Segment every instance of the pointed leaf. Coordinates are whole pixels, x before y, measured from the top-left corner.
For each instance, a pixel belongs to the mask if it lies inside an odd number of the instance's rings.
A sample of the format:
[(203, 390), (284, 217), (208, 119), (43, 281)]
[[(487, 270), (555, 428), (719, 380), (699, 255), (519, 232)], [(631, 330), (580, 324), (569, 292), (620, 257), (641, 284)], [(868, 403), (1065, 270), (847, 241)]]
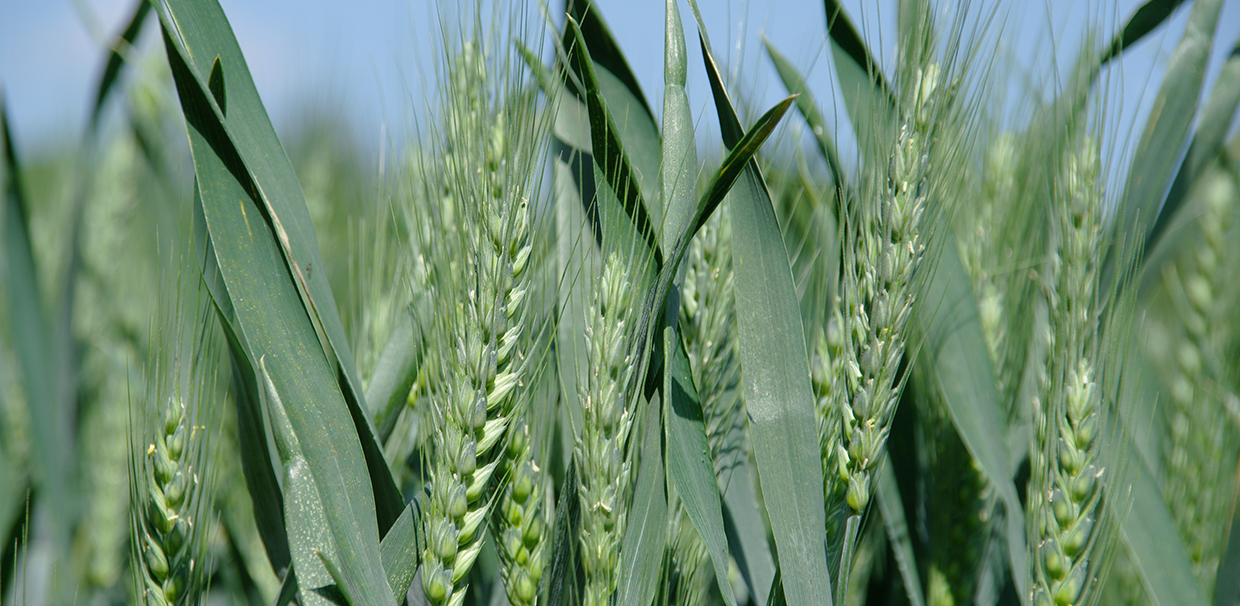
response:
[(720, 592), (726, 604), (736, 606), (736, 600), (728, 576), (728, 542), (723, 520), (719, 491), (710, 454), (701, 406), (693, 383), (689, 360), (682, 340), (674, 326), (664, 328), (664, 345), (667, 363), (664, 391), (668, 400), (664, 409), (667, 452), (667, 475), (712, 559)]
[(838, 188), (844, 183), (843, 176), (839, 163), (839, 158), (824, 118), (815, 99), (805, 82), (803, 77), (793, 64), (773, 46), (769, 39), (763, 37), (763, 44), (775, 67), (788, 93), (796, 97), (796, 105), (799, 112), (805, 120), (814, 136), (820, 153), (828, 165), (834, 183)]
[(101, 113), (109, 95), (114, 90), (125, 62), (124, 52), (128, 52), (140, 32), (151, 5), (150, 0), (138, 0), (124, 30), (111, 44), (106, 63), (96, 90), (95, 99), (91, 112), (90, 127), (91, 132), (97, 131)]
[(1221, 0), (1199, 0), (1193, 4), (1185, 32), (1167, 65), (1166, 76), (1160, 88), (1146, 126), (1132, 158), (1123, 194), (1116, 211), (1112, 237), (1115, 244), (1107, 254), (1101, 282), (1110, 285), (1118, 269), (1120, 276), (1127, 273), (1129, 259), (1142, 248), (1154, 225), (1186, 143), (1199, 101), (1221, 5)]
[(924, 606), (924, 595), (918, 572), (917, 562), (913, 548), (902, 500), (889, 456), (885, 454), (883, 464), (877, 475), (877, 499), (889, 541), (911, 606)]
[(1113, 40), (1099, 63), (1104, 65), (1114, 58), (1120, 55), (1129, 47), (1137, 42), (1168, 19), (1175, 9), (1182, 4), (1185, 0), (1147, 0), (1129, 19), (1122, 30)]
[(1006, 509), (1007, 539), (1013, 579), (1020, 595), (1027, 595), (1028, 558), (1025, 536), (1023, 509), (1011, 473), (1012, 468), (1006, 442), (1006, 413), (995, 386), (996, 382), (977, 313), (977, 304), (969, 281), (960, 262), (955, 246), (949, 244), (944, 247), (913, 319), (914, 329), (923, 340), (919, 356), (927, 368), (927, 376), (933, 388), (937, 389), (948, 409), (953, 423), (967, 449), (998, 493)]
[(649, 605), (654, 598), (667, 539), (668, 507), (661, 439), (662, 435), (661, 406), (656, 399), (645, 407), (645, 419), (639, 467), (627, 517), (625, 534), (621, 546), (619, 568), (618, 604)]
[[(286, 279), (294, 282), (295, 292), (335, 378), (339, 380), (349, 414), (361, 443), (375, 496), (380, 530), (385, 532), (403, 509), (403, 502), (389, 472), (364, 405), (362, 392), (325, 272), (306, 271), (309, 267), (323, 266), (313, 226), (293, 170), (264, 109), (230, 25), (217, 1), (166, 0), (158, 5), (170, 62), (175, 54), (181, 67), (173, 70), (187, 120), (192, 107), (199, 123), (214, 122), (211, 145), (229, 148), (226, 166), (243, 185), (244, 193), (255, 200), (255, 212), (249, 216), (274, 234), (278, 253), (286, 267)], [(187, 96), (195, 96), (198, 100), (187, 104)]]
[(415, 497), (382, 540), (380, 546), (382, 563), (389, 585), (398, 604), (403, 603), (421, 562), (420, 558), (425, 546), (422, 531), (423, 525), (420, 499)]
[(770, 593), (776, 569), (767, 540), (765, 525), (754, 490), (754, 481), (747, 456), (725, 477), (719, 478), (723, 495), (723, 510), (728, 542), (733, 548), (732, 554), (750, 592), (751, 598), (757, 606), (765, 606)]
[[(742, 384), (762, 489), (775, 538), (784, 588), (792, 604), (832, 604), (825, 550), (825, 514), (822, 496), (823, 485), (816, 421), (799, 307), (787, 254), (765, 181), (752, 158), (728, 195), (733, 223), (733, 253)], [(725, 145), (730, 147), (739, 145), (741, 127), (704, 38), (700, 39)]]

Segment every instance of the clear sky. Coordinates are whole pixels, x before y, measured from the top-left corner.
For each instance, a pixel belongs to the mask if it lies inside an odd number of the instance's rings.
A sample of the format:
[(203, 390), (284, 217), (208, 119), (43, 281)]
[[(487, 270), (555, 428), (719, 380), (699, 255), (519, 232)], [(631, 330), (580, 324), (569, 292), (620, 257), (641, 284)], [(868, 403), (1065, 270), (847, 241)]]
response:
[[(324, 109), (346, 115), (362, 146), (377, 150), (383, 137), (392, 143), (407, 135), (423, 93), (433, 87), (433, 76), (427, 76), (439, 29), (438, 4), (425, 0), (219, 0), (233, 26), (261, 94), (279, 131), (288, 132), (307, 109)], [(0, 0), (0, 81), (20, 145), (38, 150), (74, 140), (80, 135), (105, 48), (130, 13), (134, 0)], [(760, 52), (759, 34), (764, 34), (809, 75), (811, 87), (823, 101), (832, 89), (831, 70), (826, 54), (822, 3), (814, 0), (702, 0), (716, 53), (726, 46), (732, 63), (739, 55), (747, 93), (765, 109), (784, 95), (768, 61)], [(1057, 48), (1059, 63), (1069, 62), (1088, 22), (1103, 28), (1105, 36), (1135, 10), (1136, 0), (1077, 2), (1069, 0), (1002, 2), (995, 12), (1005, 31), (997, 59), (1021, 66), (1038, 82), (1053, 68), (1047, 49)], [(597, 0), (658, 114), (662, 97), (663, 2), (656, 0)], [(1182, 32), (1188, 9), (1182, 6), (1171, 25), (1157, 31), (1113, 73), (1110, 86), (1126, 100), (1118, 119), (1122, 125), (1143, 119), (1161, 77), (1161, 69)], [(888, 2), (844, 1), (847, 10), (869, 35), (889, 64), (894, 44), (894, 22)], [(705, 128), (714, 121), (688, 7), (680, 0), (690, 43), (689, 97)], [(1210, 79), (1216, 75), (1222, 57), (1240, 37), (1240, 0), (1225, 1)], [(149, 49), (156, 40), (149, 26), (141, 47)], [(825, 113), (845, 121), (843, 110), (827, 105)]]

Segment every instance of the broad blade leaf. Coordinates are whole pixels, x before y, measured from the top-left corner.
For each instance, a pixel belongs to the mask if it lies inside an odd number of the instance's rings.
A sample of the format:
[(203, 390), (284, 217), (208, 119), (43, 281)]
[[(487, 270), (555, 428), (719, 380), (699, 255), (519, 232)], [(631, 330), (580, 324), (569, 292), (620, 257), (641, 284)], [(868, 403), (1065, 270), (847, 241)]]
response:
[(682, 341), (675, 327), (669, 326), (664, 329), (664, 348), (667, 366), (664, 375), (664, 393), (668, 400), (664, 409), (667, 456), (667, 475), (712, 559), (719, 588), (725, 603), (735, 606), (736, 601), (728, 576), (728, 542), (723, 522), (719, 491), (710, 454), (700, 401), (693, 382), (689, 360)]
[[(742, 382), (762, 488), (773, 531), (787, 595), (794, 604), (832, 604), (829, 575), (825, 555), (825, 514), (822, 495), (823, 483), (816, 422), (799, 307), (786, 250), (766, 185), (752, 155), (728, 197), (732, 212), (734, 268)], [(704, 38), (700, 38), (707, 70), (726, 147), (741, 144), (741, 127)]]
[(1128, 548), (1130, 557), (1136, 566), (1150, 600), (1156, 605), (1206, 606), (1207, 602), (1194, 574), (1178, 530), (1166, 506), (1156, 481), (1127, 440), (1121, 438), (1114, 442), (1115, 446), (1129, 452), (1119, 456), (1131, 470), (1131, 503), (1123, 499), (1111, 499), (1106, 501), (1115, 516), (1121, 520), (1120, 536)]
[(322, 265), (313, 226), (300, 187), (258, 95), (247, 65), (222, 9), (215, 0), (196, 2), (188, 0), (166, 0), (159, 5), (170, 62), (175, 54), (182, 67), (174, 72), (186, 117), (190, 118), (186, 102), (187, 94), (201, 97), (194, 105), (199, 122), (214, 121), (217, 140), (211, 143), (232, 149), (225, 165), (244, 186), (245, 194), (255, 200), (255, 212), (248, 217), (265, 224), (275, 237), (279, 254), (286, 266), (287, 280), (292, 280), (296, 294), (332, 371), (332, 377), (340, 379), (341, 391), (360, 440), (375, 493), (379, 530), (384, 533), (402, 512), (404, 504), (388, 470), (369, 418), (365, 413), (362, 393), (325, 272), (306, 272), (305, 268)]
[(1210, 52), (1221, 6), (1221, 0), (1199, 0), (1193, 4), (1185, 32), (1167, 65), (1166, 76), (1160, 88), (1148, 121), (1133, 156), (1124, 190), (1117, 209), (1113, 229), (1113, 247), (1107, 254), (1102, 274), (1102, 284), (1111, 284), (1118, 270), (1120, 276), (1126, 274), (1131, 257), (1143, 248), (1164, 199), (1185, 146), (1200, 97)]
[(422, 532), (423, 526), (420, 499), (416, 498), (407, 507), (382, 540), (380, 546), (381, 558), (388, 583), (398, 604), (403, 602), (416, 574), (425, 545)]
[(620, 554), (619, 571), (618, 604), (649, 605), (654, 598), (667, 539), (668, 503), (661, 438), (663, 432), (660, 412), (663, 407), (656, 399), (645, 407), (645, 419), (639, 469), (627, 518)]
[(720, 477), (721, 489), (723, 493), (723, 511), (728, 541), (733, 547), (732, 554), (749, 589), (751, 598), (757, 606), (766, 606), (766, 600), (769, 596), (776, 571), (767, 540), (765, 526), (754, 491), (754, 481), (748, 460), (742, 459), (726, 478)]

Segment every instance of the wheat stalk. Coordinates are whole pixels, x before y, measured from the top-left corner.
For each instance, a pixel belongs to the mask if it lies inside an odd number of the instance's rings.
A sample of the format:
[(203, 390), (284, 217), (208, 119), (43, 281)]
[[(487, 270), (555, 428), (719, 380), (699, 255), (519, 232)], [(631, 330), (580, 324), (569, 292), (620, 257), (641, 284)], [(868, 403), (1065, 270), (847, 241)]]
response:
[(620, 543), (625, 531), (631, 469), (631, 462), (626, 456), (627, 443), (633, 420), (632, 412), (626, 408), (627, 394), (635, 372), (633, 355), (630, 351), (631, 333), (634, 324), (629, 273), (620, 254), (613, 251), (604, 262), (602, 272), (594, 292), (585, 327), (589, 370), (587, 384), (580, 394), (584, 421), (582, 433), (576, 439), (574, 457), (580, 470), (578, 491), (581, 504), (581, 563), (585, 578), (584, 606), (607, 606), (617, 586)]
[(1041, 397), (1034, 404), (1034, 443), (1031, 450), (1032, 475), (1028, 510), (1033, 561), (1033, 604), (1076, 604), (1086, 602), (1096, 586), (1099, 564), (1089, 559), (1100, 537), (1098, 517), (1103, 485), (1098, 436), (1102, 422), (1102, 389), (1095, 377), (1098, 329), (1096, 302), (1102, 222), (1102, 196), (1098, 173), (1098, 152), (1095, 141), (1085, 138), (1067, 157), (1054, 209), (1058, 244), (1051, 263), (1054, 289), (1051, 295), (1051, 357)]

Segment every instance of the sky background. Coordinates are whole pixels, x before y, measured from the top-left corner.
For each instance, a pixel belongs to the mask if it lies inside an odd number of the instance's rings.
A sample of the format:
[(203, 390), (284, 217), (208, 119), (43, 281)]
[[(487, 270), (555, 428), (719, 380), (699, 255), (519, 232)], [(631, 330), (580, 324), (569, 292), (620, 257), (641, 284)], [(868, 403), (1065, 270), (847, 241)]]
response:
[[(440, 4), (425, 0), (220, 0), (246, 57), (258, 89), (280, 134), (288, 137), (313, 110), (343, 116), (362, 149), (375, 151), (407, 141), (424, 109), (424, 94), (434, 90), (432, 64), (438, 45)], [(79, 140), (107, 46), (132, 12), (133, 0), (0, 0), (0, 83), (19, 146), (29, 153), (51, 150)], [(702, 5), (717, 54), (728, 48), (726, 64), (740, 63), (744, 93), (764, 110), (785, 94), (760, 46), (764, 34), (805, 72), (828, 118), (846, 122), (845, 113), (829, 99), (834, 86), (826, 45), (822, 3), (815, 0), (703, 0)], [(1139, 6), (1139, 2), (1029, 1), (999, 3), (995, 16), (1004, 33), (995, 51), (996, 67), (1013, 66), (1035, 83), (1045, 83), (1057, 65), (1069, 64), (1090, 22), (1107, 37)], [(1166, 63), (1184, 28), (1189, 6), (1183, 6), (1169, 25), (1156, 31), (1104, 77), (1123, 106), (1108, 114), (1121, 138), (1138, 136)], [(657, 113), (661, 113), (664, 3), (658, 0), (596, 0)], [(894, 2), (843, 2), (888, 67), (894, 52)], [(703, 130), (713, 132), (714, 115), (687, 5), (680, 2), (689, 41), (689, 99)], [(1226, 0), (1207, 82), (1207, 92), (1225, 56), (1240, 36), (1240, 0)], [(150, 57), (157, 41), (153, 19), (139, 45)], [(1014, 89), (1006, 105), (1020, 106), (1019, 96), (1032, 93)]]

